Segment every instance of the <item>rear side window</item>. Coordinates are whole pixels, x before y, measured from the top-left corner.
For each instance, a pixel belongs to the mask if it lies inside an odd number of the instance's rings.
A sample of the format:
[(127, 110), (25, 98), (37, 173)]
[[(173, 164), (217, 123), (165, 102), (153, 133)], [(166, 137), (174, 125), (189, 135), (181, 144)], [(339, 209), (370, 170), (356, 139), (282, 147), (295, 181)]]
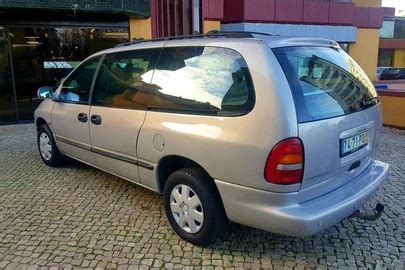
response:
[(313, 121), (340, 116), (360, 111), (368, 108), (378, 103), (377, 95), (373, 85), (359, 65), (347, 54), (341, 49), (329, 47), (285, 47), (273, 49), (274, 52), (282, 67), (291, 86), (298, 117), (300, 123)]
[(108, 54), (104, 59), (100, 68), (94, 88), (92, 98), (92, 105), (125, 109), (146, 110), (149, 92), (151, 91), (150, 78), (145, 80), (144, 74), (154, 68), (160, 49), (147, 49), (143, 50), (137, 50)]
[(171, 47), (164, 48), (154, 71), (152, 83), (155, 89), (149, 105), (151, 109), (173, 110), (177, 112), (183, 113), (233, 116), (246, 114), (253, 108), (254, 102), (254, 93), (252, 80), (246, 63), (239, 53), (231, 49), (212, 47)]

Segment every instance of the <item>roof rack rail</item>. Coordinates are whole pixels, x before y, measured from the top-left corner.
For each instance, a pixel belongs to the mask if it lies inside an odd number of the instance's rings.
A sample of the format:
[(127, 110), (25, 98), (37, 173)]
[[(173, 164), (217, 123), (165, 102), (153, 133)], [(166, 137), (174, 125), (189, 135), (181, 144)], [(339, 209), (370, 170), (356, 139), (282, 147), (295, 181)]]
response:
[(231, 37), (233, 37), (232, 35), (246, 35), (251, 38), (253, 38), (255, 34), (256, 35), (273, 36), (275, 35), (273, 34), (265, 33), (261, 32), (247, 31), (226, 31), (212, 30), (206, 33), (209, 34), (220, 34), (231, 35)]
[(177, 40), (189, 39), (204, 38), (223, 37), (230, 38), (254, 38), (254, 35), (261, 35), (272, 36), (271, 34), (256, 32), (234, 31), (230, 31), (222, 32), (217, 30), (213, 30), (211, 31), (210, 31), (205, 34), (191, 35), (174, 36), (152, 39), (136, 39), (132, 41), (116, 45), (114, 48), (128, 46), (141, 43), (150, 42), (164, 41)]

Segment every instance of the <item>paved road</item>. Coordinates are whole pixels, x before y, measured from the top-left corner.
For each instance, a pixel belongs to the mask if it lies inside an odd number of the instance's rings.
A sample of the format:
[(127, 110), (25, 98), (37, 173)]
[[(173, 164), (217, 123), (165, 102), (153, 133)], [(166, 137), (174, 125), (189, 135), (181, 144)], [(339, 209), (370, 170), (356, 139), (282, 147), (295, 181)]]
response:
[(377, 157), (392, 165), (392, 173), (385, 185), (366, 207), (374, 206), (377, 200), (387, 205), (386, 213), (376, 224), (351, 219), (314, 236), (303, 238), (286, 237), (237, 225), (231, 225), (231, 231), (211, 248), (199, 248), (185, 242), (175, 235), (165, 218), (161, 197), (157, 194), (85, 165), (75, 163), (56, 169), (46, 167), (40, 159), (35, 146), (35, 130), (33, 125), (0, 126), (0, 269), (64, 267), (71, 268), (104, 267), (125, 269), (135, 267), (177, 268), (185, 266), (197, 266), (207, 268), (233, 267), (238, 268), (310, 269), (338, 268), (405, 269), (405, 131), (385, 128)]

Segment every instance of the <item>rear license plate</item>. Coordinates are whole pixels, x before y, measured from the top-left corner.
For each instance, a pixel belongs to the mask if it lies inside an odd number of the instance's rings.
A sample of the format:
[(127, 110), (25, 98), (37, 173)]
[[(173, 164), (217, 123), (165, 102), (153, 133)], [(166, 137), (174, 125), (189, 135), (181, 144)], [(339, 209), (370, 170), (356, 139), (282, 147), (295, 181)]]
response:
[(340, 141), (340, 156), (343, 157), (355, 152), (360, 149), (368, 145), (368, 134), (367, 132), (363, 132), (359, 134), (348, 138), (342, 139)]

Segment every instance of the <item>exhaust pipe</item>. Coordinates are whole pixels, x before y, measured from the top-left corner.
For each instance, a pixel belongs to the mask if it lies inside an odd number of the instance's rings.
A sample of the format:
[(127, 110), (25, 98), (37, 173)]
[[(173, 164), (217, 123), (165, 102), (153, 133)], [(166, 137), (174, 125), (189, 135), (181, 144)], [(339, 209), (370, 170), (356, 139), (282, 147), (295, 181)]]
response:
[(349, 217), (352, 217), (362, 219), (368, 221), (374, 221), (380, 218), (382, 214), (384, 211), (384, 205), (378, 202), (375, 208), (374, 213), (370, 214), (363, 213), (358, 210), (357, 210)]

